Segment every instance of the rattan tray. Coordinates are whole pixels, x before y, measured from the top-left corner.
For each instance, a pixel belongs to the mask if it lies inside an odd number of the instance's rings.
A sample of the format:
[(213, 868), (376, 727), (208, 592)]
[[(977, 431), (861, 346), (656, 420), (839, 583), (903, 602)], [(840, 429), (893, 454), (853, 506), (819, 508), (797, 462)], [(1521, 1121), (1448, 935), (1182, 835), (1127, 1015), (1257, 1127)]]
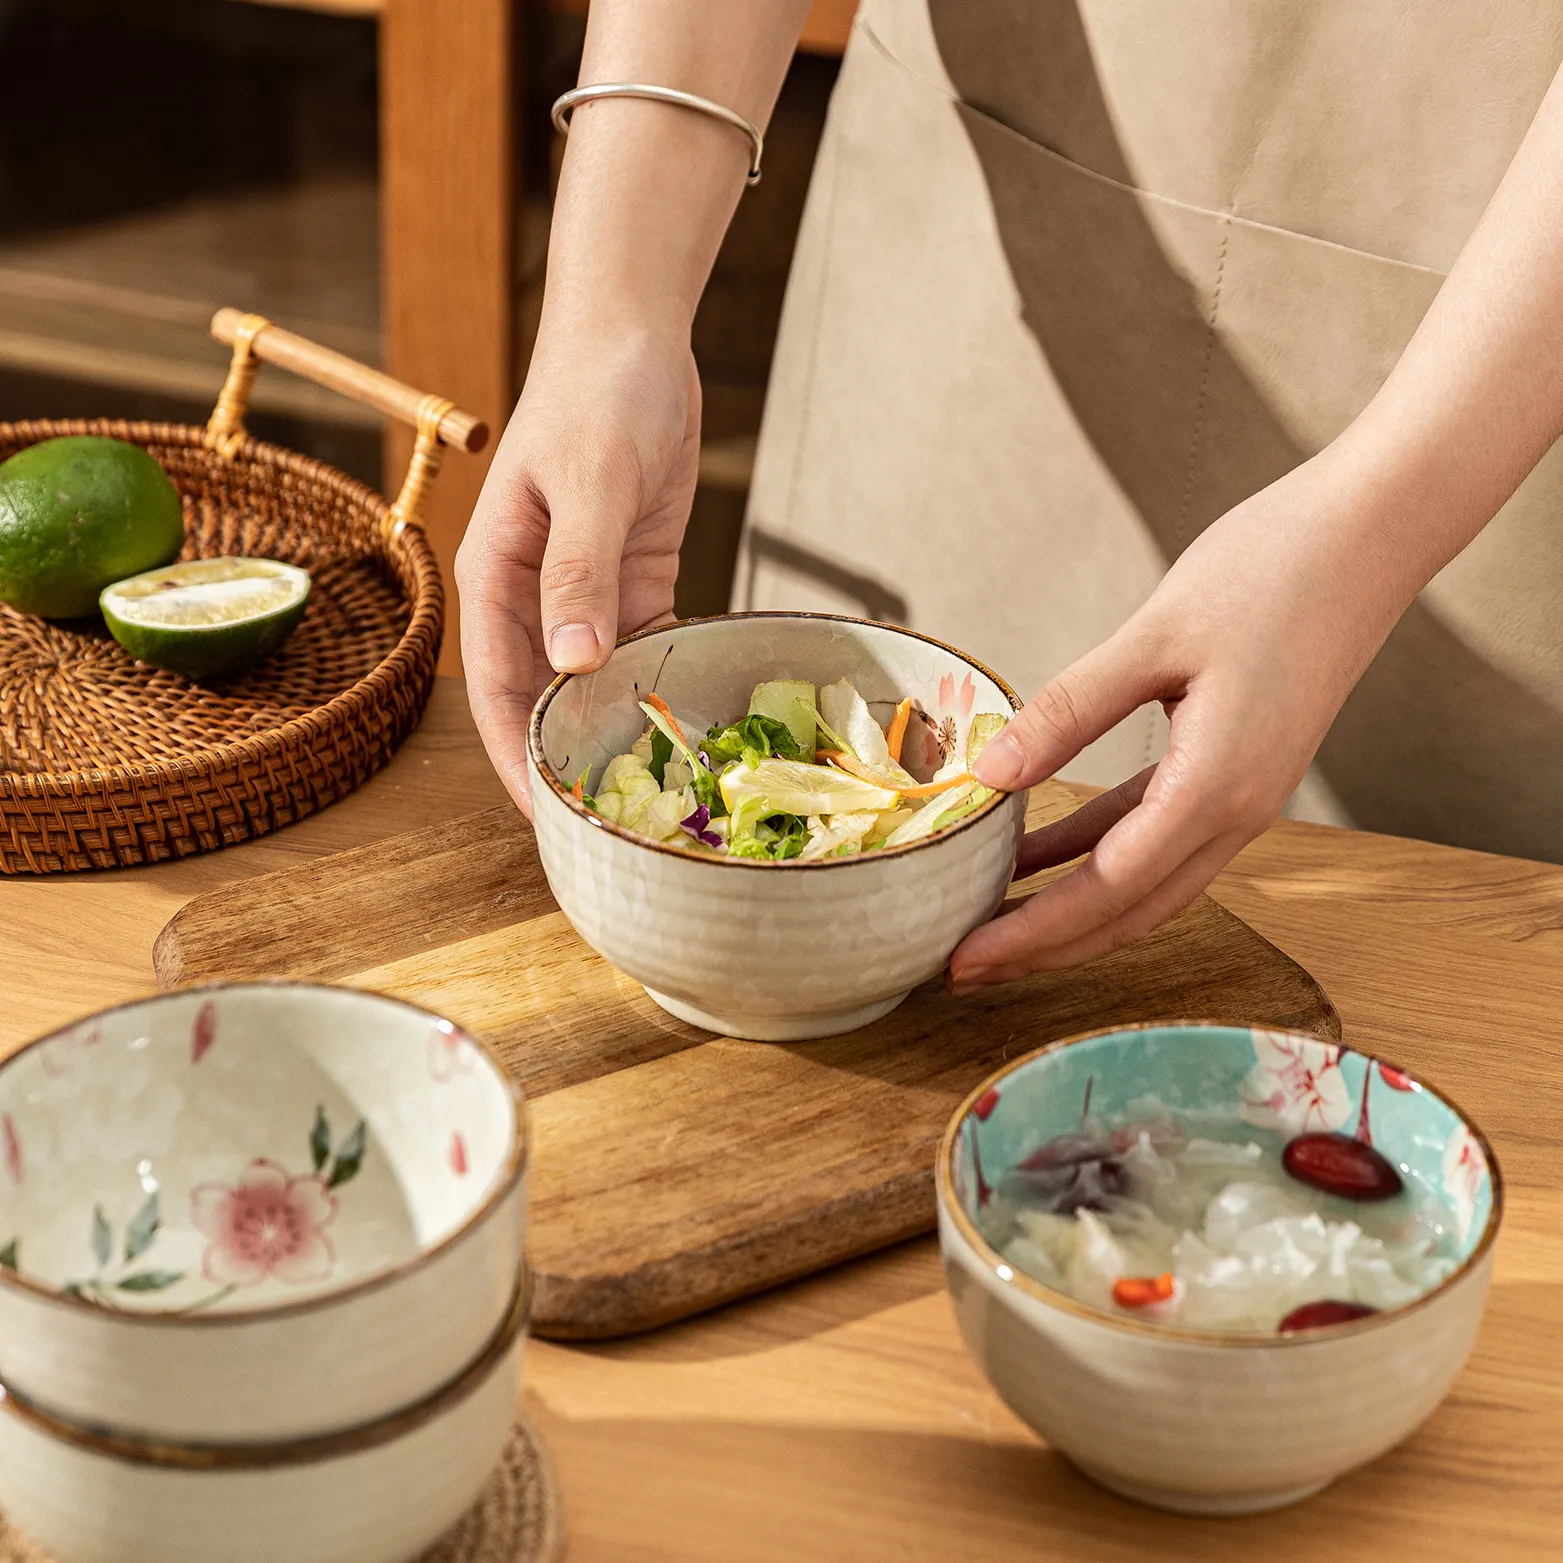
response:
[[(133, 661), (99, 623), (44, 621), (0, 605), (0, 871), (27, 874), (137, 865), (212, 849), (271, 831), (344, 797), (384, 763), (419, 720), (432, 686), (444, 618), (440, 572), (416, 516), (445, 440), (477, 450), (487, 433), (476, 419), (256, 319), (223, 311), (213, 333), (236, 343), (234, 369), (209, 427), (100, 421), (0, 423), (0, 459), (56, 434), (98, 433), (148, 448), (169, 474), (185, 503), (186, 558), (241, 553), (285, 560), (310, 570), (314, 584), (305, 618), (281, 651), (239, 677), (201, 685)], [(419, 424), (418, 449), (396, 504), (322, 462), (246, 437), (240, 420), (257, 359), (280, 362)]]

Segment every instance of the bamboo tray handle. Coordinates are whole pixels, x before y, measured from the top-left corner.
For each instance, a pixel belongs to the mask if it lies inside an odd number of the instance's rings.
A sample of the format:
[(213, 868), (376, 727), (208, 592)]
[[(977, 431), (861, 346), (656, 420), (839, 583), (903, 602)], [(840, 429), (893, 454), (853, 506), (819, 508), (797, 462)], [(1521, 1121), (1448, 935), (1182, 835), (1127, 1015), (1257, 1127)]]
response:
[(438, 472), (446, 444), (476, 454), (488, 442), (488, 425), (443, 398), (424, 394), (379, 371), (272, 324), (267, 318), (226, 307), (215, 313), (210, 327), (213, 337), (234, 347), (228, 375), (206, 430), (205, 445), (230, 461), (248, 437), (244, 419), (259, 362), (271, 363), (373, 407), (416, 428), (417, 437), (403, 485), (386, 518), (383, 530), (388, 541), (410, 525), (419, 525), (423, 502)]

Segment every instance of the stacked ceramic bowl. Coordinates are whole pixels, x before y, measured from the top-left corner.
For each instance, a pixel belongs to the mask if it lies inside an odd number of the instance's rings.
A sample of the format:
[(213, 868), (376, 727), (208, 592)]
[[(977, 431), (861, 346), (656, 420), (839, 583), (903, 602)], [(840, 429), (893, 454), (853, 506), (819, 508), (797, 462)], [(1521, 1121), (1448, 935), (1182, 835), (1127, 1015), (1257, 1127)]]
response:
[(522, 1101), (496, 1059), (450, 1023), (394, 999), (315, 985), (267, 984), (183, 992), (109, 1011), (24, 1047), (0, 1068), (0, 1511), (62, 1563), (276, 1563), (392, 1563), (421, 1556), (473, 1503), (500, 1457), (515, 1415), (526, 1303), (523, 1275), (526, 1139)]

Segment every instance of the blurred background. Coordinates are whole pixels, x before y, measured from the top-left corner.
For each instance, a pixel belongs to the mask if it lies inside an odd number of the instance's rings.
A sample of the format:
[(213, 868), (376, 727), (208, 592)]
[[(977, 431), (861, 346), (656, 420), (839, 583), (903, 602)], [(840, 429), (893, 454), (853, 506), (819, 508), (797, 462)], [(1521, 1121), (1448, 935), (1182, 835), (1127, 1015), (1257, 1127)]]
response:
[[(216, 307), (235, 304), (454, 400), (501, 428), (523, 379), (541, 297), (552, 193), (561, 147), (548, 121), (551, 101), (576, 83), (587, 0), (0, 0), (0, 419), (106, 416), (204, 422), (221, 384), (228, 354), (206, 330)], [(705, 453), (679, 581), (678, 610), (685, 615), (725, 609), (772, 350), (809, 175), (856, 0), (817, 0), (767, 138), (764, 181), (744, 196), (695, 325), (694, 344), (705, 386)], [(250, 428), (395, 492), (411, 439), (353, 403), (268, 367), (260, 370)], [(448, 459), (428, 519), (446, 574), (482, 480), (484, 458)], [(453, 613), (441, 667), (459, 671)]]

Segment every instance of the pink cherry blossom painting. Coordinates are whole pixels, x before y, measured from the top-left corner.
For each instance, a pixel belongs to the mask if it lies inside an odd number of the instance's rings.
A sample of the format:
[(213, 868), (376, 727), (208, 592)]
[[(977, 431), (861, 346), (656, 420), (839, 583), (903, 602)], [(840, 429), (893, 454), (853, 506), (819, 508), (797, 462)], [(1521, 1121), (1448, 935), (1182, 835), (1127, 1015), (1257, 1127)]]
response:
[(209, 1000), (201, 1005), (192, 1027), (191, 1038), (191, 1063), (200, 1063), (212, 1046), (216, 1037), (217, 1005)]
[(257, 1157), (233, 1186), (202, 1184), (191, 1191), (191, 1220), (208, 1242), (201, 1269), (209, 1282), (223, 1288), (250, 1287), (272, 1277), (295, 1286), (329, 1279), (336, 1255), (325, 1229), (337, 1214), (338, 1202), (318, 1172), (295, 1177), (275, 1162)]
[(21, 1140), (13, 1117), (7, 1113), (0, 1117), (0, 1152), (3, 1156), (5, 1169), (12, 1183), (18, 1185), (24, 1183), (25, 1167)]
[(1256, 1029), (1251, 1034), (1257, 1062), (1240, 1087), (1244, 1118), (1255, 1126), (1274, 1128), (1293, 1134), (1338, 1130), (1351, 1116), (1352, 1102), (1340, 1068), (1341, 1047), (1337, 1044)]

